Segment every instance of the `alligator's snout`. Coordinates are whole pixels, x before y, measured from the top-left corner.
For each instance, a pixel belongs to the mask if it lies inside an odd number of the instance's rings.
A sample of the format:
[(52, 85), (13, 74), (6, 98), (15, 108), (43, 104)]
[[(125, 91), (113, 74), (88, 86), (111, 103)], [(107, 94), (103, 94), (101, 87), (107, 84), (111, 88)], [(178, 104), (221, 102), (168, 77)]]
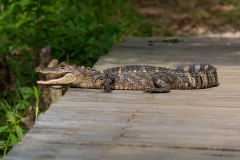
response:
[[(45, 67), (43, 68), (39, 66), (36, 68), (35, 67), (35, 72), (40, 72), (44, 74), (51, 73), (52, 71), (54, 75), (55, 74), (58, 73), (54, 70), (57, 70), (55, 68), (57, 67), (50, 68), (52, 67)], [(54, 73), (54, 71), (55, 71), (55, 72)]]
[(35, 68), (35, 72), (39, 72), (45, 74), (62, 74), (68, 72), (67, 70), (62, 70), (57, 67), (45, 67), (43, 68), (39, 66), (40, 67)]
[[(65, 62), (63, 62), (58, 65), (59, 66), (53, 67), (40, 67), (35, 68), (35, 72), (39, 72), (43, 74), (48, 75), (50, 74), (50, 77), (48, 77), (48, 80), (41, 81), (37, 81), (38, 84), (45, 84), (54, 85), (69, 84), (73, 82), (77, 79), (77, 76), (74, 71), (77, 69), (77, 66), (73, 64), (69, 64)], [(53, 76), (52, 78), (52, 75), (56, 75), (58, 76)]]

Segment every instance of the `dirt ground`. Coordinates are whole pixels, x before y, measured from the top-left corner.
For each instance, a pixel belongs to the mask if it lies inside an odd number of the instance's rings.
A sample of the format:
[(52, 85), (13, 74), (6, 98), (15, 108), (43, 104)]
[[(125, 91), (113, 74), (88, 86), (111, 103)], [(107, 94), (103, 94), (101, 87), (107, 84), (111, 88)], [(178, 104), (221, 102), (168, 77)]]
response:
[(177, 0), (135, 0), (135, 6), (137, 10), (145, 20), (149, 20), (153, 25), (154, 29), (153, 36), (189, 36), (212, 37), (240, 37), (240, 0)]

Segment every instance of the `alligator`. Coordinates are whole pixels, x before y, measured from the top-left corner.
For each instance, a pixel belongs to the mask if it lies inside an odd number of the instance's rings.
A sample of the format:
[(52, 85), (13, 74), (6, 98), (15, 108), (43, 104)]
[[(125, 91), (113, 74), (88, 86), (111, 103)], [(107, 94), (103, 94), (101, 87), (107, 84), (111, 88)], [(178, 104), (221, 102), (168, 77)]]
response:
[(93, 68), (75, 65), (63, 62), (56, 67), (48, 68), (36, 68), (35, 71), (45, 74), (55, 74), (62, 75), (56, 78), (47, 80), (37, 81), (38, 84), (48, 85), (54, 88), (60, 88), (66, 85), (73, 87), (87, 88), (104, 89), (104, 93), (109, 93), (113, 90), (145, 90), (142, 92), (149, 93), (160, 93), (169, 92), (170, 89), (177, 89), (181, 90), (190, 89), (199, 89), (212, 87), (218, 85), (217, 69), (209, 64), (196, 64), (184, 66), (173, 68), (166, 68), (144, 65), (132, 65), (109, 68), (104, 70), (98, 71)]

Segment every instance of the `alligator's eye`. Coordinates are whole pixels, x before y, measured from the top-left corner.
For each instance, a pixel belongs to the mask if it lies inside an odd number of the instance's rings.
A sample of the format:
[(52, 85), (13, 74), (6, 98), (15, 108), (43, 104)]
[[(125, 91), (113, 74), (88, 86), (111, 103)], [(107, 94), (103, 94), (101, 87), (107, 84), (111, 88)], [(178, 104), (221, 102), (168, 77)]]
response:
[(67, 66), (66, 62), (63, 62), (59, 64), (59, 67), (66, 67)]
[(59, 67), (64, 67), (66, 65), (64, 64), (60, 64)]

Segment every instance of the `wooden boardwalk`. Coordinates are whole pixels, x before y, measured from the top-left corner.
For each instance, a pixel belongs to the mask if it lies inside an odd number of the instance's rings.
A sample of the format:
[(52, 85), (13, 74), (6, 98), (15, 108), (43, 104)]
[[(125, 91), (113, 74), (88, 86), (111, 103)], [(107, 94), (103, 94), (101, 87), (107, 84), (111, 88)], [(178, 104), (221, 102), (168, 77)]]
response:
[(103, 69), (115, 66), (131, 64), (146, 64), (164, 67), (174, 67), (180, 65), (185, 65), (195, 63), (208, 63), (214, 65), (218, 70), (219, 82), (219, 86), (207, 89), (193, 90), (173, 90), (169, 93), (161, 94), (145, 94), (140, 91), (126, 91), (114, 90), (111, 94), (102, 93), (101, 90), (89, 89), (72, 88), (58, 101), (52, 104), (48, 111), (40, 115), (38, 121), (31, 130), (9, 153), (3, 160), (104, 160), (152, 160), (169, 159), (197, 160), (208, 159), (225, 160), (234, 159), (239, 160), (240, 156), (240, 38), (236, 39), (184, 38), (183, 44), (158, 43), (154, 43), (152, 47), (148, 45), (148, 40), (160, 40), (160, 38), (129, 38), (115, 46), (111, 50), (108, 54), (100, 58), (95, 65), (95, 69)]

